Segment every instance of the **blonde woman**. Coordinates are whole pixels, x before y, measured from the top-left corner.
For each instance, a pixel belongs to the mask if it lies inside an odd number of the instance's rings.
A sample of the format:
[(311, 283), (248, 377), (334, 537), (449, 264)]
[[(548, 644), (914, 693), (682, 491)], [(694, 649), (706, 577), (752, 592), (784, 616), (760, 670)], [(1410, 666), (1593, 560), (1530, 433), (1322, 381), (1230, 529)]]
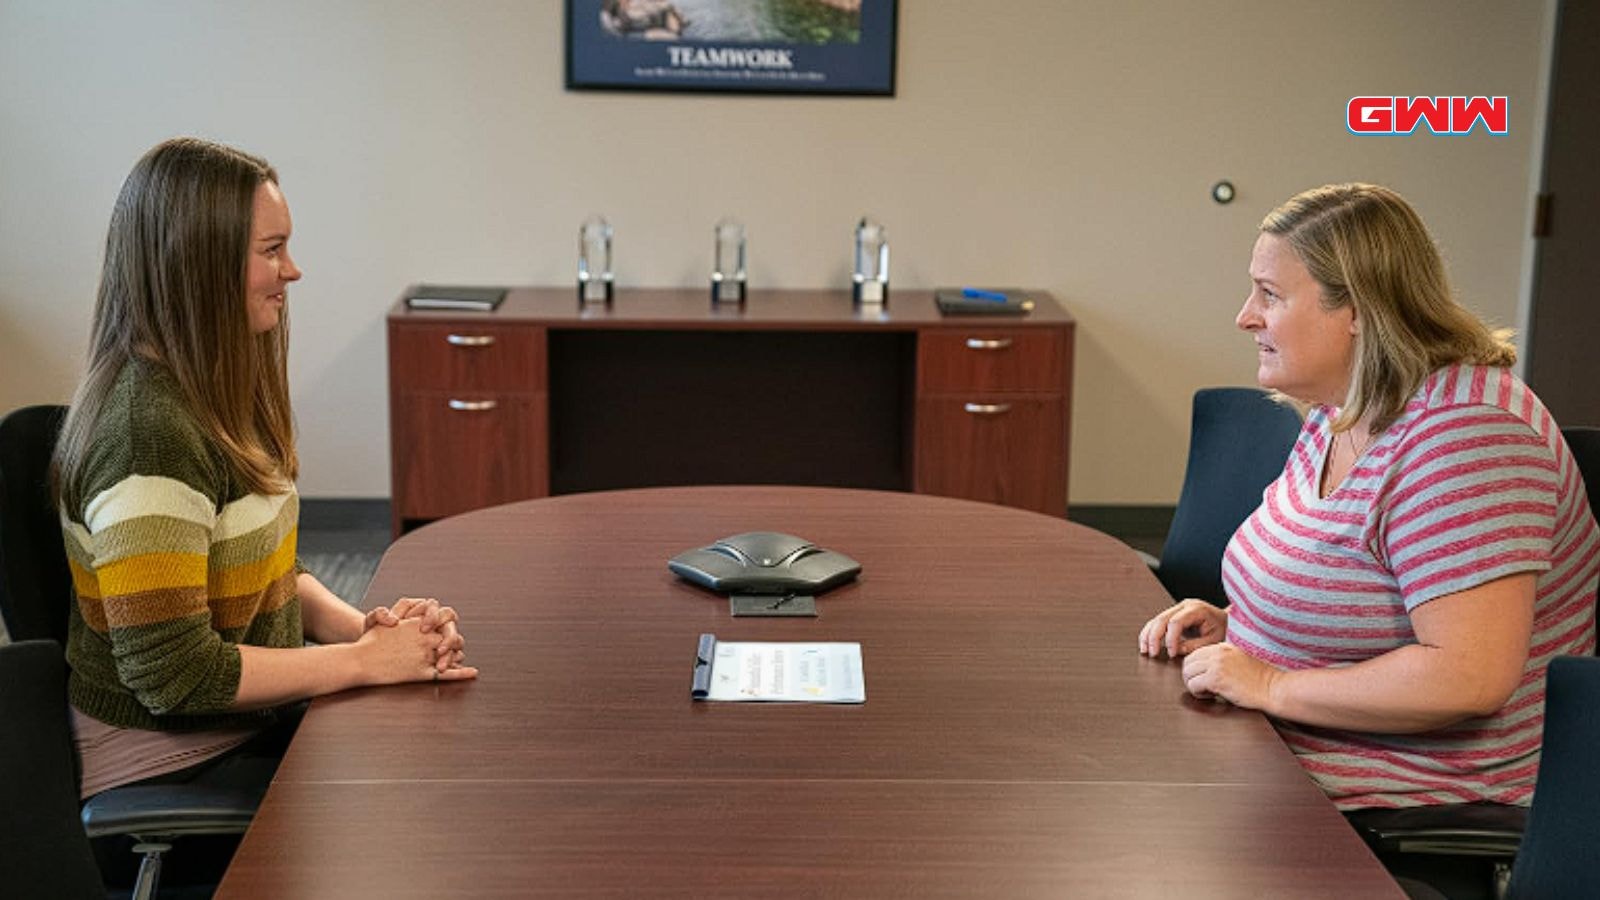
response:
[(1555, 655), (1593, 653), (1600, 537), (1577, 466), (1548, 410), (1510, 370), (1515, 349), (1454, 300), (1435, 243), (1412, 207), (1390, 189), (1346, 183), (1306, 191), (1270, 213), (1262, 223), (1250, 263), (1251, 290), (1236, 320), (1257, 346), (1260, 384), (1311, 405), (1310, 414), (1283, 472), (1229, 543), (1222, 565), (1228, 609), (1188, 599), (1150, 619), (1138, 638), (1142, 654), (1181, 657), (1188, 691), (1266, 712), (1309, 774), (1342, 810), (1483, 802), (1528, 805), (1539, 763), (1545, 667)]

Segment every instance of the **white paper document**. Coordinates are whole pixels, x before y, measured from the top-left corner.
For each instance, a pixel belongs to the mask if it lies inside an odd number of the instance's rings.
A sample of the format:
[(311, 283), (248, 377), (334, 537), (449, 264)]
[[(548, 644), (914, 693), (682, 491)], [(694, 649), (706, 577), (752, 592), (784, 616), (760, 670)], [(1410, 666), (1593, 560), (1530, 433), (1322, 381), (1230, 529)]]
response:
[(841, 703), (861, 703), (866, 701), (860, 643), (723, 642), (717, 641), (711, 655), (709, 684), (703, 699), (722, 701), (763, 701)]

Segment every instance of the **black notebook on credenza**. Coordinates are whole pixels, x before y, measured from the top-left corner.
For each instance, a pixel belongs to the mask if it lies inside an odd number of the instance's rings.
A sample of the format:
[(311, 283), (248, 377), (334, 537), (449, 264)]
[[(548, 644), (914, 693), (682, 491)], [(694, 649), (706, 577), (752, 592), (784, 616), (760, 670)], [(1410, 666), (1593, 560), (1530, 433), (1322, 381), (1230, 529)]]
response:
[(413, 310), (440, 310), (490, 312), (497, 308), (504, 299), (507, 292), (505, 288), (491, 287), (456, 286), (422, 284), (411, 287), (404, 296), (407, 308)]
[(979, 315), (1004, 315), (1019, 316), (1026, 315), (1034, 309), (1034, 302), (1024, 291), (1014, 288), (1001, 288), (985, 289), (966, 287), (962, 288), (939, 288), (935, 290), (935, 302), (941, 314), (956, 316)]

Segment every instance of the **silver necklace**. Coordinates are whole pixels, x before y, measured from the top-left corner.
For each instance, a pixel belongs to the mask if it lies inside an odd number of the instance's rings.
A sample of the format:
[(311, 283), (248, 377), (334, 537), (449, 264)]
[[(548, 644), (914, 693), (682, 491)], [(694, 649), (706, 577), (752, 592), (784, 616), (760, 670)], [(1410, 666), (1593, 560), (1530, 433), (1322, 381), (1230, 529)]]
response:
[(1372, 441), (1372, 435), (1369, 433), (1367, 440), (1358, 448), (1354, 439), (1354, 428), (1346, 431), (1347, 442), (1350, 448), (1352, 465), (1358, 459), (1362, 452), (1369, 447)]
[[(1369, 433), (1367, 441), (1357, 448), (1352, 428), (1344, 432), (1346, 442), (1350, 449), (1350, 462), (1345, 474), (1354, 469), (1355, 464), (1361, 453), (1370, 446), (1373, 436)], [(1334, 461), (1330, 456), (1323, 473), (1319, 494), (1324, 498), (1328, 497), (1337, 486), (1337, 482), (1333, 479)], [(1344, 476), (1338, 480), (1342, 481)]]

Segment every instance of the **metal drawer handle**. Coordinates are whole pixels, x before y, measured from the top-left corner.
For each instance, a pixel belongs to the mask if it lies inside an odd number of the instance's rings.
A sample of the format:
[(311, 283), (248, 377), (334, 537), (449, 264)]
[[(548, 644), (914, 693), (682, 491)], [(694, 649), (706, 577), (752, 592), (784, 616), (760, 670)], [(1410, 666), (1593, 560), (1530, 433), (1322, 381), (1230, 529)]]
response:
[(973, 403), (967, 403), (963, 406), (966, 412), (977, 415), (999, 415), (1010, 411), (1012, 405), (1009, 403), (987, 404)]
[(966, 348), (977, 350), (1000, 350), (1009, 348), (1013, 342), (1010, 338), (989, 339), (973, 338), (966, 338)]
[(449, 399), (448, 404), (450, 409), (460, 411), (487, 411), (495, 409), (499, 403), (494, 400), (469, 401), (456, 399)]
[(450, 345), (465, 347), (485, 347), (494, 344), (496, 338), (491, 335), (471, 335), (449, 334), (446, 339)]

